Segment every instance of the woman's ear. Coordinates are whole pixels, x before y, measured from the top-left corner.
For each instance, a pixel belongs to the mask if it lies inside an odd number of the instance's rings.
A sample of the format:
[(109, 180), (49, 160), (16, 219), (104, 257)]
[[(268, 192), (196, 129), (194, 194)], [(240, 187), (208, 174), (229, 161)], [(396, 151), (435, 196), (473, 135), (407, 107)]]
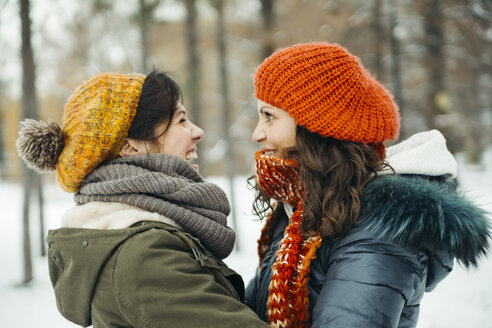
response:
[(124, 145), (120, 151), (119, 155), (122, 157), (130, 156), (135, 155), (145, 154), (147, 153), (145, 141), (141, 140), (131, 139), (133, 138), (127, 138)]

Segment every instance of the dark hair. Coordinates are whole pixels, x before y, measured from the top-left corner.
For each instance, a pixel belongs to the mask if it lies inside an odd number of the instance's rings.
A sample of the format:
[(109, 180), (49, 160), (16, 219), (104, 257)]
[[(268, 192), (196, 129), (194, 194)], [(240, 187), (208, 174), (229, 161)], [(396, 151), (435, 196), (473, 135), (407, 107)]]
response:
[[(389, 165), (379, 158), (375, 149), (365, 144), (325, 137), (309, 131), (305, 127), (297, 126), (296, 131), (296, 147), (284, 150), (282, 157), (294, 159), (298, 163), (300, 180), (306, 193), (303, 205), (303, 219), (301, 225), (301, 233), (305, 238), (319, 233), (323, 238), (328, 237), (339, 238), (346, 234), (357, 221), (360, 213), (363, 190), (368, 183), (377, 177), (377, 173)], [(260, 187), (255, 182), (254, 187), (256, 193), (253, 208), (254, 213), (264, 218), (267, 212), (272, 210), (270, 199), (262, 192)], [(276, 222), (283, 211), (278, 208), (272, 213), (272, 222)]]
[[(178, 101), (182, 100), (181, 92), (177, 84), (166, 74), (162, 72), (153, 71), (146, 76), (142, 89), (134, 119), (128, 132), (128, 137), (133, 139), (150, 141), (154, 141), (159, 137), (166, 132), (170, 125), (177, 108)], [(168, 123), (165, 130), (160, 134), (156, 136), (154, 132), (156, 127), (166, 120)]]

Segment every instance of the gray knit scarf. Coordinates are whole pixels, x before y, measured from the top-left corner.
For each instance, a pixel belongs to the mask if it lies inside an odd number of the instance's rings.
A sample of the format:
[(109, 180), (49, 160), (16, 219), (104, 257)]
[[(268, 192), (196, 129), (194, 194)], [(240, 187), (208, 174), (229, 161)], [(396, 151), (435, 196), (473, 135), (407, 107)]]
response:
[(179, 224), (188, 232), (199, 239), (206, 248), (222, 260), (231, 253), (235, 240), (235, 232), (227, 226), (227, 216), (231, 210), (224, 191), (214, 184), (205, 182), (195, 169), (186, 161), (176, 156), (161, 154), (151, 154), (122, 157), (109, 161), (97, 168), (87, 175), (80, 189), (74, 196), (75, 201), (79, 206), (93, 201), (104, 202), (119, 202), (135, 206), (149, 211), (158, 213), (172, 219)]

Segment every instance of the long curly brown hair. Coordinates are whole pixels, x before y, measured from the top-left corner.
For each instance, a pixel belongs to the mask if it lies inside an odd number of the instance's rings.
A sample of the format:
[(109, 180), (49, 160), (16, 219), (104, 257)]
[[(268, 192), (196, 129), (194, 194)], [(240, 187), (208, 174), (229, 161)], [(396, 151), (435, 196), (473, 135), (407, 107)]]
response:
[[(299, 177), (305, 191), (305, 199), (303, 205), (303, 220), (301, 226), (301, 234), (306, 238), (313, 235), (320, 234), (322, 238), (339, 238), (345, 235), (358, 220), (361, 208), (361, 200), (365, 186), (371, 181), (377, 177), (378, 172), (387, 167), (391, 168), (383, 159), (379, 157), (374, 147), (360, 143), (339, 140), (313, 133), (298, 125), (296, 131), (296, 147), (283, 150), (281, 156), (285, 158), (292, 158), (297, 162), (299, 169)], [(253, 203), (253, 212), (262, 219), (272, 212), (270, 220), (273, 226), (283, 213), (282, 207), (272, 208), (272, 202), (262, 191), (256, 183), (256, 179), (253, 175), (249, 180), (249, 184), (255, 189), (255, 199)]]

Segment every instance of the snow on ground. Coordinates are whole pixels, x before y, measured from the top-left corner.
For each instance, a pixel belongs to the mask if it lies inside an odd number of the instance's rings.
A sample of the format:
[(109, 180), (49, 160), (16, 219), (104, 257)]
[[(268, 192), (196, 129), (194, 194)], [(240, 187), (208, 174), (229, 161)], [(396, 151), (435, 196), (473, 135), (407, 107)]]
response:
[[(22, 238), (21, 221), (22, 191), (19, 185), (0, 181), (0, 207), (3, 213), (2, 218), (3, 227), (0, 231), (0, 316), (2, 320), (2, 327), (47, 327), (51, 328), (66, 327), (77, 327), (64, 319), (58, 312), (48, 274), (47, 259), (40, 256), (40, 235), (37, 221), (31, 223), (34, 274), (35, 280), (27, 287), (18, 287), (17, 283), (22, 279)], [(479, 270), (466, 270), (457, 265), (451, 274), (431, 293), (425, 295), (421, 305), (421, 312), (418, 328), (481, 328), (492, 327), (492, 284), (489, 279), (492, 275), (492, 254), (487, 259), (481, 260)], [(251, 215), (252, 194), (246, 187), (246, 177), (237, 177), (235, 190), (237, 202), (236, 211), (240, 249), (234, 252), (225, 262), (242, 275), (246, 283), (252, 278), (257, 263), (256, 242), (262, 224)], [(460, 187), (476, 203), (492, 214), (492, 165), (486, 170), (469, 166), (459, 171)], [(47, 229), (58, 228), (61, 214), (74, 205), (70, 195), (62, 192), (55, 184), (48, 183), (45, 187)], [(227, 182), (221, 178), (212, 178), (212, 180), (227, 190)], [(492, 163), (492, 152), (489, 153), (484, 163)], [(34, 212), (33, 218), (37, 217)]]

